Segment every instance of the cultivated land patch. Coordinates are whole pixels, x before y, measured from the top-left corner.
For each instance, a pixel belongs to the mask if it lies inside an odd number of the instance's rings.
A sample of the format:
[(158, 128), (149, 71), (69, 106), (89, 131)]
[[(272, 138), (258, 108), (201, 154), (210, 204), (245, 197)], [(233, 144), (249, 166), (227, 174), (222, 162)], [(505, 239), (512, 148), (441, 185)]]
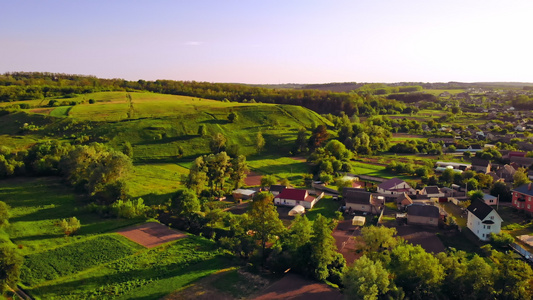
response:
[(188, 235), (173, 229), (171, 229), (161, 224), (153, 222), (148, 223), (126, 228), (118, 231), (119, 234), (135, 242), (148, 248), (152, 248), (171, 241), (188, 237)]
[(283, 299), (322, 300), (327, 299), (329, 300), (344, 299), (343, 295), (338, 291), (323, 283), (319, 283), (306, 279), (301, 276), (292, 274), (287, 274), (283, 278), (264, 290), (255, 298), (251, 297), (251, 299), (260, 300)]
[(252, 171), (250, 171), (245, 179), (245, 185), (250, 186), (259, 186), (261, 183), (261, 179), (262, 175), (256, 172)]

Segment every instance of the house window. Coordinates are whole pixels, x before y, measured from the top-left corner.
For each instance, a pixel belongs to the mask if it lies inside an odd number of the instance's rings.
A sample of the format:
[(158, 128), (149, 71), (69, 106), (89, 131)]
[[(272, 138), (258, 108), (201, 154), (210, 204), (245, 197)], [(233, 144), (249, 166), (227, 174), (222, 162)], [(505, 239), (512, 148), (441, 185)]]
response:
[(527, 207), (527, 209), (531, 209), (530, 204), (528, 204)]
[(485, 234), (482, 234), (483, 239), (485, 236)]
[(493, 220), (494, 220), (494, 216), (491, 216), (490, 219)]
[(487, 225), (487, 229), (491, 229), (491, 226), (489, 225)]
[(486, 229), (485, 225), (483, 225), (483, 229)]

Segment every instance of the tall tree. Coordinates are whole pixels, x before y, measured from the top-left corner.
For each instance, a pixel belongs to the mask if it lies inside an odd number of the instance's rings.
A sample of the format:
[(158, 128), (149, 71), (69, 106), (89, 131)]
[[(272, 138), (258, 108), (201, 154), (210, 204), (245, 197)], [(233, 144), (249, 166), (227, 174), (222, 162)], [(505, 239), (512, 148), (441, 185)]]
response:
[(512, 201), (511, 200), (511, 195), (510, 190), (505, 183), (500, 181), (495, 181), (490, 190), (490, 194), (494, 196), (499, 197), (499, 201), (508, 202)]
[(519, 168), (515, 173), (513, 176), (513, 187), (518, 187), (520, 186), (531, 182), (528, 177), (526, 169), (522, 168)]
[(311, 223), (305, 215), (296, 215), (293, 221), (289, 231), (288, 235), (285, 240), (286, 245), (290, 252), (296, 253), (299, 248), (309, 243), (312, 236), (313, 231), (312, 230)]
[(190, 169), (189, 174), (187, 178), (186, 184), (187, 188), (194, 190), (196, 194), (200, 194), (204, 189), (208, 178), (207, 178), (205, 161), (203, 156), (201, 156), (196, 158), (193, 164)]
[(444, 278), (444, 269), (435, 256), (427, 252), (418, 245), (416, 246), (406, 243), (394, 248), (390, 254), (391, 261), (389, 265), (391, 270), (396, 276), (395, 283), (406, 292), (411, 299), (437, 299), (442, 281)]
[(311, 239), (311, 253), (310, 264), (313, 269), (315, 278), (322, 281), (328, 278), (329, 274), (328, 266), (333, 262), (336, 257), (336, 252), (337, 248), (332, 233), (334, 224), (331, 219), (329, 219), (319, 214), (313, 224), (313, 235)]
[(259, 131), (256, 136), (256, 149), (258, 152), (262, 152), (265, 146), (265, 140), (261, 132)]
[(122, 152), (127, 156), (130, 158), (134, 157), (133, 156), (133, 148), (130, 142), (128, 141), (126, 141), (123, 146)]
[(354, 299), (377, 300), (379, 296), (386, 294), (388, 292), (390, 283), (388, 271), (383, 266), (380, 261), (373, 261), (364, 255), (362, 257), (355, 261), (354, 265), (350, 267), (343, 273), (342, 280), (343, 285), (345, 286), (344, 293), (347, 299)]
[(313, 131), (311, 136), (309, 139), (309, 146), (311, 149), (315, 149), (322, 146), (327, 139), (329, 138), (329, 134), (325, 125), (318, 125)]
[(307, 152), (307, 134), (306, 129), (302, 127), (302, 128), (299, 129), (295, 143), (295, 149), (294, 153), (303, 153)]
[(1, 201), (0, 202), (0, 228), (1, 228), (8, 225), (9, 224), (8, 219), (10, 218), (10, 214), (9, 210), (10, 208), (5, 202)]
[(15, 287), (18, 281), (20, 276), (20, 270), (22, 266), (23, 262), (23, 258), (18, 252), (18, 251), (14, 245), (6, 242), (7, 243), (0, 243), (0, 296), (4, 294), (7, 290), (8, 286)]
[(246, 157), (242, 155), (239, 155), (239, 156), (235, 158), (231, 161), (231, 165), (229, 173), (230, 173), (230, 177), (232, 180), (236, 189), (240, 187), (243, 184), (249, 170), (247, 165), (246, 162)]
[(213, 192), (217, 186), (223, 187), (226, 179), (226, 177), (229, 173), (230, 162), (230, 158), (225, 152), (221, 152), (216, 154), (211, 154), (204, 158), (206, 166), (206, 173), (209, 180), (209, 184)]
[(227, 140), (225, 136), (221, 133), (217, 133), (211, 137), (210, 148), (212, 152), (216, 154), (225, 150)]
[(248, 213), (250, 220), (249, 229), (253, 231), (253, 238), (259, 243), (261, 251), (262, 261), (262, 265), (264, 262), (266, 257), (265, 248), (266, 250), (266, 245), (269, 241), (273, 241), (276, 237), (283, 233), (285, 229), (282, 222), (279, 218), (279, 215), (276, 208), (273, 203), (273, 195), (269, 192), (261, 192), (254, 196), (252, 205)]
[(391, 250), (395, 247), (400, 243), (400, 239), (395, 236), (397, 232), (395, 228), (389, 228), (382, 226), (370, 226), (368, 227), (363, 227), (361, 231), (361, 236), (356, 238), (362, 245), (362, 249), (365, 254), (369, 255), (373, 255), (379, 252), (387, 250)]
[(195, 192), (189, 189), (181, 189), (176, 192), (173, 196), (171, 202), (171, 207), (174, 212), (180, 215), (188, 216), (195, 212), (200, 211), (201, 207), (200, 203)]
[(493, 257), (497, 262), (496, 268), (497, 270), (497, 274), (494, 287), (499, 294), (499, 299), (533, 299), (533, 272), (531, 267), (523, 261), (517, 259), (510, 254), (498, 253), (497, 257)]
[(275, 179), (274, 175), (265, 175), (263, 176), (262, 176), (260, 181), (261, 185), (261, 187), (269, 187), (272, 185), (276, 184), (276, 177)]

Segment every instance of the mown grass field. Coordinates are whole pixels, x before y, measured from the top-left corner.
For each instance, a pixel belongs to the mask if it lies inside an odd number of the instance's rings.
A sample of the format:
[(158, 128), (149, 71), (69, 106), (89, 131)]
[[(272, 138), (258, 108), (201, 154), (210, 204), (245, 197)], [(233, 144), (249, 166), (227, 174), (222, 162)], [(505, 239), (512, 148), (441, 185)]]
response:
[(278, 179), (287, 178), (293, 185), (300, 186), (304, 185), (303, 178), (304, 174), (310, 173), (310, 165), (302, 159), (298, 159), (287, 157), (265, 156), (262, 157), (258, 156), (254, 156), (247, 160), (249, 166), (251, 170), (267, 175), (275, 175)]
[[(84, 202), (60, 182), (59, 178), (23, 178), (0, 181), (0, 199), (12, 207), (12, 217), (6, 231), (25, 259), (21, 277), (21, 284), (35, 299), (85, 299), (89, 298), (148, 299), (158, 299), (194, 281), (232, 265), (218, 249), (214, 242), (200, 237), (192, 236), (151, 249), (147, 249), (115, 233), (117, 229), (137, 223), (140, 220), (127, 220), (112, 218), (102, 218), (95, 214), (86, 212), (83, 208)], [(58, 221), (75, 215), (81, 221), (82, 227), (76, 235), (67, 238), (56, 225)]]
[(132, 174), (131, 173), (128, 179), (128, 194), (133, 198), (137, 198), (142, 197), (146, 205), (155, 205), (163, 203), (169, 199), (170, 195), (181, 187), (183, 178), (188, 175), (189, 170), (175, 163), (162, 163), (142, 164), (135, 164)]
[(323, 199), (319, 200), (311, 210), (306, 213), (307, 218), (313, 222), (317, 217), (319, 213), (320, 214), (328, 218), (335, 218), (335, 211), (337, 211), (341, 205), (341, 201), (334, 201), (331, 196), (325, 196)]
[(388, 179), (396, 177), (404, 180), (413, 178), (404, 176), (392, 173), (385, 170), (385, 166), (382, 166), (368, 163), (352, 161), (350, 163), (352, 167), (352, 173), (356, 175), (365, 175), (384, 178)]

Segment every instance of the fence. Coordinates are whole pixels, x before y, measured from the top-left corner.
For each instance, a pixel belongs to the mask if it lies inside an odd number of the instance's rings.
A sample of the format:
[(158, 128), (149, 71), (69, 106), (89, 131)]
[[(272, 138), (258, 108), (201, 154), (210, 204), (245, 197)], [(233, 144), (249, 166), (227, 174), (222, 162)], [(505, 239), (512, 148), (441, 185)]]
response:
[(510, 243), (511, 248), (514, 250), (526, 259), (529, 263), (533, 263), (533, 255), (529, 252), (516, 243), (512, 243), (511, 245)]

